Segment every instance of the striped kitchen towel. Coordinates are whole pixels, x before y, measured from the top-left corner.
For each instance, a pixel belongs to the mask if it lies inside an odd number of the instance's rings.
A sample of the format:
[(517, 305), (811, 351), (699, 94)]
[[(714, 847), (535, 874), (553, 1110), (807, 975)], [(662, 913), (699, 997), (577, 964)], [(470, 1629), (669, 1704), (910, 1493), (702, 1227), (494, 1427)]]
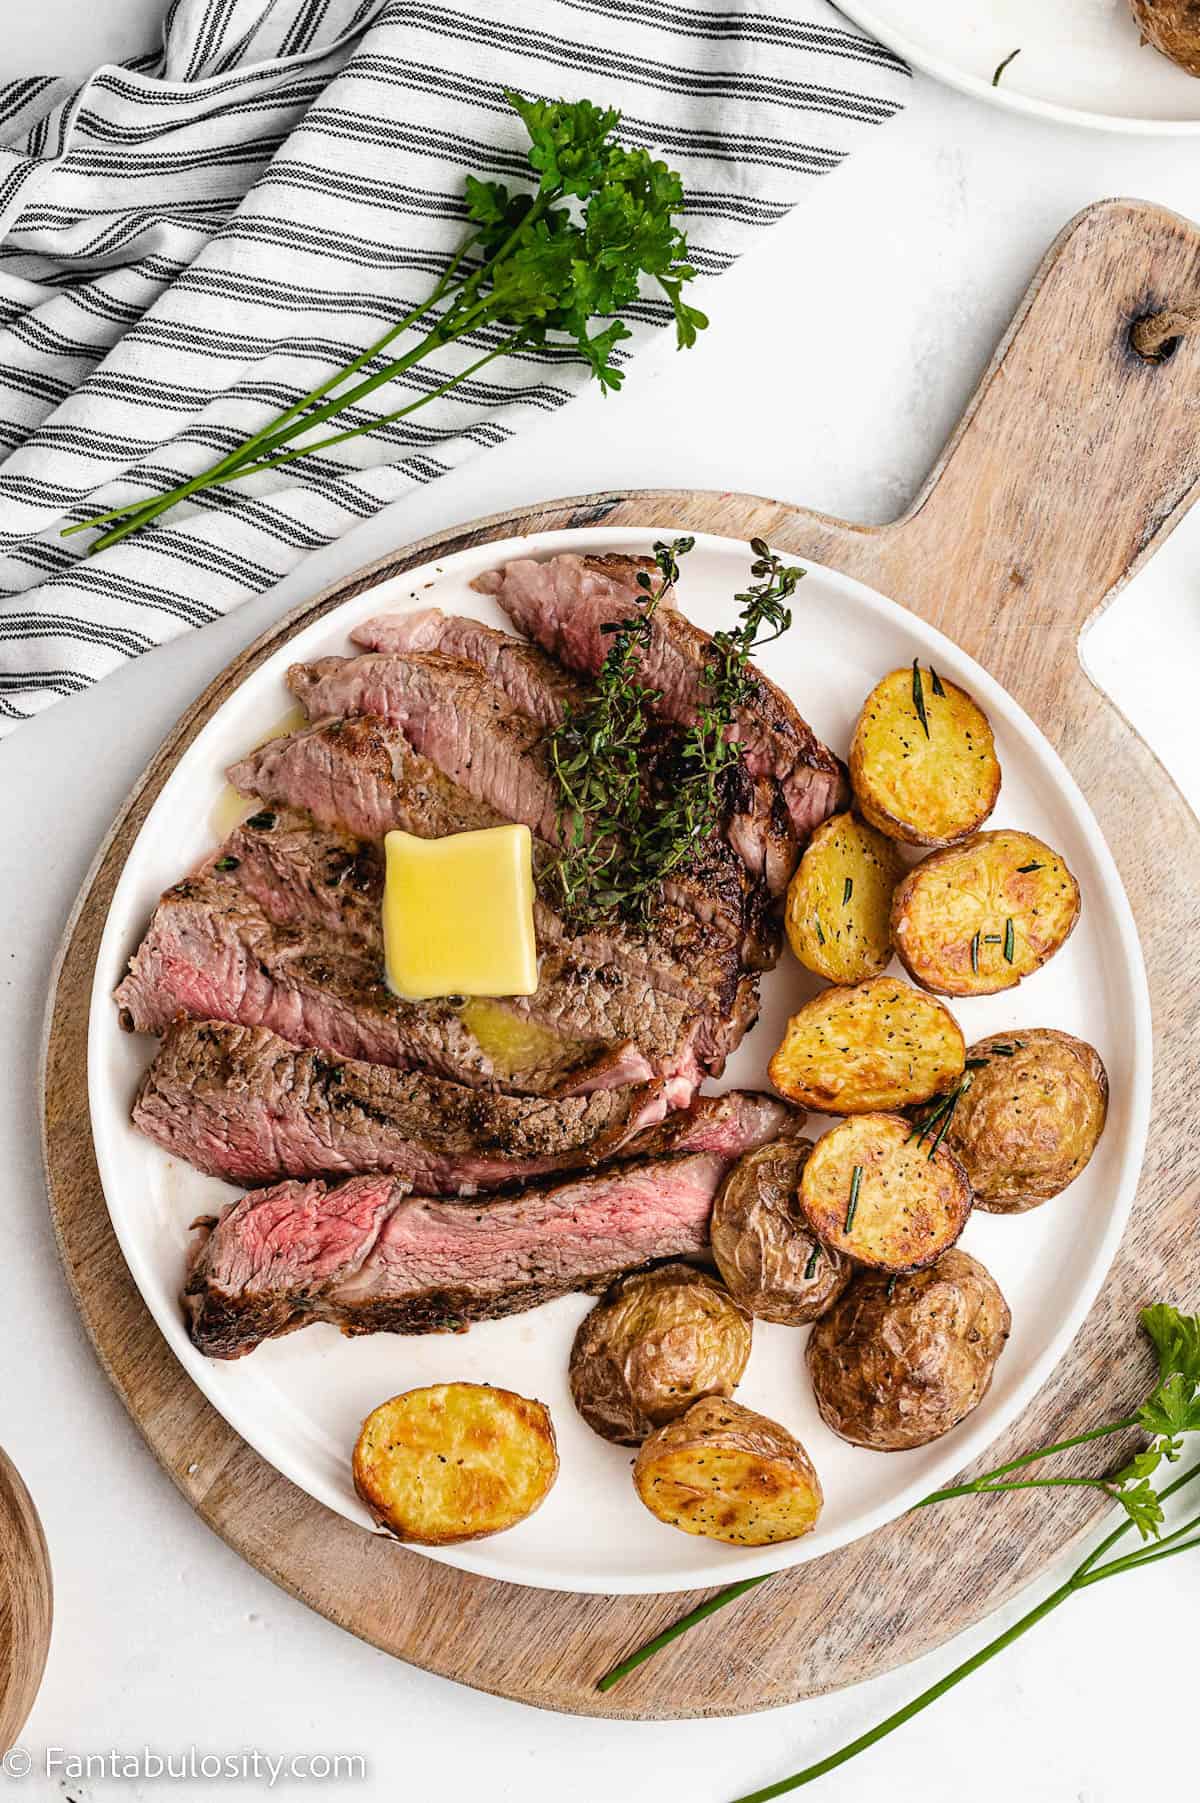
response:
[[(286, 574), (306, 552), (565, 401), (589, 379), (582, 365), (551, 345), (505, 357), (414, 417), (267, 475), (211, 492), (133, 537), (84, 559), (85, 535), (62, 539), (63, 524), (173, 486), (210, 465), (363, 349), (426, 294), (462, 233), (464, 173), (511, 182), (526, 174), (523, 131), (500, 91), (592, 100), (621, 109), (625, 139), (655, 147), (683, 176), (693, 261), (703, 278), (715, 277), (905, 99), (907, 69), (818, 0), (435, 0), (171, 0), (161, 52), (97, 71), (80, 89), (40, 76), (0, 86), (0, 732), (83, 688), (129, 657), (221, 615)], [(468, 339), (399, 379), (416, 396), (481, 354)], [(668, 322), (666, 306), (646, 300), (627, 351)], [(386, 414), (399, 404), (392, 384), (364, 404)]]

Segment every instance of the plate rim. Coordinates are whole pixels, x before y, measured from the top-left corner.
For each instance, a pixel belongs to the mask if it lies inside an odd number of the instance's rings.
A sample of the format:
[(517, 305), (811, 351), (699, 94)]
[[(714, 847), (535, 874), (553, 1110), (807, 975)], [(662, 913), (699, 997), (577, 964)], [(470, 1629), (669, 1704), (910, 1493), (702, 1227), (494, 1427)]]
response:
[(844, 12), (859, 26), (927, 76), (959, 92), (1016, 113), (1063, 124), (1079, 129), (1139, 137), (1184, 137), (1200, 135), (1200, 117), (1194, 120), (1162, 120), (1139, 115), (1115, 115), (1095, 112), (1029, 96), (963, 70), (959, 66), (926, 52), (922, 45), (877, 16), (869, 0), (837, 0)]
[[(1129, 1130), (1120, 1161), (1116, 1188), (1123, 1201), (1115, 1208), (1080, 1283), (1076, 1300), (1000, 1416), (956, 1440), (950, 1474), (972, 1463), (1023, 1415), (1066, 1353), (1102, 1289), (1132, 1212), (1146, 1149), (1151, 1106), (1153, 1047), (1149, 989), (1142, 947), (1119, 868), (1093, 811), (1058, 751), (1016, 698), (965, 650), (929, 622), (872, 586), (812, 557), (803, 564), (905, 630), (915, 629), (928, 645), (970, 665), (979, 689), (1011, 717), (1009, 723), (1056, 773), (1061, 795), (1079, 822), (1107, 879), (1131, 992), (1134, 1048)], [(295, 1464), (276, 1457), (270, 1438), (248, 1430), (242, 1409), (227, 1407), (203, 1379), (213, 1368), (190, 1344), (178, 1313), (157, 1308), (138, 1271), (145, 1267), (128, 1241), (109, 1200), (107, 1127), (94, 1098), (92, 1078), (98, 1043), (111, 1011), (110, 995), (100, 980), (126, 870), (172, 775), (193, 750), (195, 740), (263, 667), (260, 662), (243, 677), (182, 749), (125, 856), (99, 938), (91, 983), (87, 1032), (88, 1110), (98, 1173), (113, 1232), (142, 1303), (192, 1383), (238, 1436), (279, 1475), (362, 1531), (379, 1533), (346, 1507), (346, 1493), (296, 1475)], [(804, 1539), (786, 1544), (795, 1555), (781, 1559), (785, 1543), (757, 1550), (739, 1549), (736, 1569), (726, 1561), (682, 1572), (614, 1579), (615, 1573), (581, 1579), (580, 1574), (543, 1566), (536, 1575), (497, 1572), (475, 1542), (436, 1548), (405, 1544), (407, 1549), (493, 1582), (579, 1594), (632, 1595), (690, 1591), (772, 1571), (790, 1570), (838, 1552), (902, 1517), (930, 1486), (927, 1473), (813, 1552)], [(319, 617), (322, 625), (387, 581), (414, 579), (432, 567), (440, 575), (481, 552), (504, 559), (533, 548), (560, 549), (598, 538), (634, 544), (678, 530), (689, 530), (699, 543), (721, 551), (746, 545), (738, 536), (665, 526), (593, 524), (548, 529), (496, 539), (458, 540), (449, 555), (427, 557), (390, 576), (379, 575)], [(282, 636), (267, 662), (289, 650), (293, 618), (297, 626), (316, 598), (311, 596), (266, 630)], [(98, 864), (157, 758), (140, 775), (97, 855)], [(211, 684), (191, 704), (198, 708)]]

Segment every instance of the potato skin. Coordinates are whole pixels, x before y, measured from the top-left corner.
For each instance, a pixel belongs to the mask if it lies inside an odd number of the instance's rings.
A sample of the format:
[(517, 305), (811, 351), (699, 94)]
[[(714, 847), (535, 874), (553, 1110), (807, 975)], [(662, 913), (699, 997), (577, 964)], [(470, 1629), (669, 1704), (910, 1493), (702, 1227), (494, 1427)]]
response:
[(1086, 1167), (1104, 1128), (1109, 1085), (1101, 1057), (1091, 1045), (1057, 1029), (1022, 1029), (1016, 1034), (997, 1033), (972, 1045), (967, 1056), (986, 1060), (955, 1107), (946, 1140), (965, 1166), (979, 1207), (992, 1213), (1020, 1213), (1036, 1207), (1065, 1189)]
[(420, 1545), (445, 1545), (489, 1536), (517, 1524), (538, 1509), (556, 1480), (559, 1464), (552, 1420), (544, 1404), (509, 1391), (470, 1383), (445, 1383), (407, 1391), (379, 1405), (365, 1419), (353, 1452), (354, 1487), (375, 1521), (398, 1539)]
[[(822, 1242), (859, 1264), (894, 1275), (931, 1265), (958, 1239), (970, 1214), (973, 1198), (967, 1174), (958, 1158), (943, 1145), (930, 1157), (930, 1148), (918, 1141), (910, 1121), (893, 1113), (853, 1116), (829, 1130), (816, 1143), (801, 1176), (800, 1202), (810, 1227)], [(861, 1172), (856, 1195), (854, 1171)]]
[(817, 1112), (841, 1115), (898, 1109), (927, 1099), (955, 1085), (964, 1069), (965, 1041), (961, 1029), (943, 1003), (897, 978), (877, 977), (852, 987), (833, 988), (820, 992), (790, 1018), (783, 1042), (768, 1064), (771, 1083), (791, 1101)]
[(890, 672), (874, 688), (864, 704), (853, 735), (849, 763), (852, 787), (864, 820), (890, 838), (927, 849), (952, 845), (977, 830), (994, 808), (1001, 786), (1001, 771), (988, 718), (965, 690), (947, 679), (939, 678), (942, 694), (936, 694), (930, 669), (919, 670), (928, 731), (927, 736), (914, 705), (914, 668), (908, 667)]
[(798, 1538), (814, 1527), (824, 1501), (819, 1479), (804, 1447), (779, 1424), (735, 1402), (710, 1397), (694, 1404), (685, 1414), (657, 1431), (643, 1445), (634, 1465), (634, 1485), (644, 1505), (665, 1524), (687, 1532), (738, 1545), (764, 1545)]
[(831, 817), (815, 831), (788, 888), (785, 917), (786, 932), (792, 951), (802, 965), (835, 984), (853, 984), (882, 973), (891, 960), (890, 917), (892, 894), (904, 871), (903, 860), (890, 839), (848, 811)]
[(1200, 9), (1194, 0), (1130, 0), (1131, 12), (1144, 40), (1191, 75), (1200, 76)]
[(704, 1396), (729, 1396), (742, 1376), (751, 1351), (751, 1316), (714, 1277), (685, 1263), (675, 1263), (628, 1276), (614, 1285), (581, 1322), (570, 1355), (569, 1381), (576, 1408), (596, 1433), (618, 1444), (635, 1445)]
[(832, 1311), (814, 1326), (805, 1352), (820, 1414), (832, 1431), (853, 1444), (883, 1451), (906, 1450), (932, 1442), (952, 1429), (976, 1407), (986, 1393), (1011, 1326), (1010, 1311), (994, 1279), (981, 1263), (956, 1247), (927, 1269), (896, 1278), (889, 1298), (889, 1280), (878, 1272), (861, 1272)]
[(782, 1325), (799, 1326), (814, 1321), (830, 1307), (850, 1281), (851, 1267), (837, 1252), (821, 1246), (810, 1230), (797, 1198), (800, 1175), (812, 1146), (811, 1140), (781, 1140), (745, 1154), (727, 1175), (715, 1202), (710, 1228), (711, 1250), (730, 1294), (754, 1316)]
[[(977, 834), (957, 846), (933, 854), (913, 867), (895, 890), (891, 923), (894, 946), (905, 968), (917, 983), (934, 993), (956, 996), (992, 994), (1014, 987), (1048, 960), (1070, 936), (1080, 913), (1080, 888), (1062, 858), (1035, 836), (1006, 828)], [(1012, 960), (1004, 956), (1008, 920), (1013, 922)]]

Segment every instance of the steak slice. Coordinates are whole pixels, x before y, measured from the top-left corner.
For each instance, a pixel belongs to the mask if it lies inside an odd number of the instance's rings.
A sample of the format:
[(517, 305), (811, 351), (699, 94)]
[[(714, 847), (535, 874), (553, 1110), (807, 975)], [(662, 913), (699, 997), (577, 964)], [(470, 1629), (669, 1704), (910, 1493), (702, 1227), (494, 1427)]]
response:
[(351, 641), (365, 650), (385, 653), (436, 652), (467, 661), (482, 668), (514, 707), (538, 722), (543, 728), (558, 724), (567, 706), (585, 699), (581, 685), (541, 649), (525, 640), (465, 616), (449, 615), (434, 607), (416, 612), (381, 614), (352, 629)]
[[(630, 618), (638, 609), (637, 570), (653, 568), (648, 559), (626, 559), (623, 563), (565, 553), (541, 562), (524, 557), (478, 577), (471, 586), (493, 597), (518, 628), (571, 670), (594, 675), (604, 658), (609, 638), (601, 628)], [(783, 691), (751, 665), (752, 693), (739, 711), (733, 732), (750, 775), (778, 780), (796, 836), (803, 844), (814, 829), (845, 801), (844, 774), (836, 757), (816, 736)], [(653, 617), (649, 646), (641, 658), (642, 680), (661, 693), (657, 711), (676, 724), (690, 726), (695, 720), (712, 639), (674, 606), (658, 607)]]
[[(242, 860), (224, 854), (165, 894), (115, 999), (136, 1030), (159, 1033), (179, 1016), (268, 1026), (295, 1043), (400, 1068), (420, 1066), (460, 1081), (530, 1093), (574, 1093), (659, 1077), (672, 1079), (672, 1105), (686, 1105), (707, 1066), (720, 1066), (730, 1033), (743, 1023), (697, 1013), (683, 1001), (655, 990), (644, 979), (613, 969), (578, 965), (565, 953), (550, 950), (540, 960), (538, 989), (533, 996), (410, 1003), (395, 997), (386, 984), (379, 936), (363, 943), (303, 921), (281, 925), (269, 917), (241, 884)], [(303, 912), (305, 890), (295, 890)], [(271, 899), (286, 908), (285, 893)]]
[(705, 1254), (713, 1198), (729, 1163), (715, 1152), (640, 1161), (503, 1199), (467, 1204), (406, 1196), (402, 1182), (375, 1174), (336, 1184), (290, 1182), (247, 1194), (225, 1211), (197, 1245), (183, 1295), (192, 1342), (209, 1357), (240, 1357), (265, 1340), (319, 1320), (337, 1324), (345, 1333), (458, 1331), (469, 1323), (527, 1310), (571, 1291), (601, 1291), (618, 1275), (652, 1260)]
[[(142, 1083), (133, 1110), (133, 1122), (149, 1139), (207, 1174), (240, 1183), (376, 1172), (399, 1176), (430, 1193), (466, 1195), (558, 1171), (579, 1169), (614, 1154), (666, 1112), (665, 1086), (659, 1082), (552, 1100), (482, 1091), (433, 1076), (300, 1049), (262, 1027), (250, 1028), (215, 1020), (171, 1025)], [(734, 1140), (754, 1140), (771, 1126), (756, 1097), (723, 1122), (712, 1105), (693, 1125), (718, 1145)], [(687, 1143), (688, 1116), (663, 1144), (664, 1149)]]
[[(679, 961), (650, 956), (645, 941), (620, 942), (616, 949), (636, 956), (614, 956), (613, 938), (600, 932), (573, 938), (553, 911), (539, 905), (534, 916), (543, 953), (539, 994), (502, 1003), (503, 1019), (485, 1002), (470, 1003), (465, 1016), (477, 1031), (491, 1020), (501, 1029), (508, 1014), (532, 1021), (552, 1007), (555, 1025), (587, 1038), (611, 1034), (645, 1043), (667, 1072), (678, 1063), (675, 1052), (690, 1042), (697, 1062), (709, 1074), (720, 1075), (726, 1057), (757, 1018), (757, 986), (741, 973), (727, 946), (717, 989), (708, 989)], [(314, 926), (380, 962), (383, 958), (381, 914), (385, 864), (379, 844), (317, 825), (301, 811), (280, 806), (257, 813), (240, 825), (195, 875), (213, 877), (229, 871), (273, 923), (285, 926)], [(692, 1071), (683, 1052), (682, 1070)]]
[[(432, 652), (404, 654), (376, 653), (348, 659), (332, 657), (290, 668), (287, 683), (314, 721), (340, 721), (344, 716), (367, 715), (399, 727), (413, 748), (498, 817), (526, 824), (538, 838), (555, 845), (558, 838), (558, 793), (547, 765), (540, 726), (510, 705), (479, 666)], [(715, 835), (699, 848), (693, 870), (674, 876), (666, 886), (667, 898), (731, 940), (749, 968), (770, 968), (779, 954), (779, 929), (770, 915), (769, 897), (728, 842)], [(231, 767), (230, 780), (241, 787), (244, 764)]]
[(731, 1159), (798, 1128), (804, 1117), (769, 1096), (744, 1091), (696, 1099), (688, 1110), (662, 1118), (668, 1101), (661, 1083), (559, 1099), (517, 1097), (475, 1090), (422, 1073), (405, 1073), (355, 1060), (334, 1061), (322, 1054), (295, 1047), (266, 1030), (213, 1021), (172, 1025), (143, 1081), (133, 1111), (134, 1124), (153, 1141), (209, 1175), (240, 1183), (273, 1181), (285, 1177), (336, 1176), (374, 1172), (400, 1176), (430, 1194), (469, 1195), (621, 1156), (713, 1151)]
[[(229, 769), (230, 781), (240, 790), (276, 806), (308, 810), (322, 827), (376, 841), (397, 827), (425, 838), (499, 823), (500, 817), (474, 800), (413, 751), (399, 728), (367, 716), (322, 724), (268, 743)], [(659, 905), (649, 934), (608, 924), (575, 934), (541, 896), (534, 907), (539, 945), (571, 945), (578, 959), (645, 974), (657, 987), (704, 1007), (712, 1001), (722, 1014), (731, 1011), (741, 971), (739, 950), (724, 933), (669, 900)], [(545, 847), (534, 842), (535, 876), (550, 854)]]

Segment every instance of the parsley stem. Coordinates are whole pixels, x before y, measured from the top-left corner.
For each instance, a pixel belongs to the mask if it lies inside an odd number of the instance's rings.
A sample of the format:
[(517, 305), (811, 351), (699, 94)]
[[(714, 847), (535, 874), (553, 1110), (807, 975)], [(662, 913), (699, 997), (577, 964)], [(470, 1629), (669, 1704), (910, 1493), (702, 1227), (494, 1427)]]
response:
[(992, 1480), (1053, 1455), (1110, 1435), (1138, 1427), (1138, 1416), (1129, 1416), (1011, 1460), (990, 1470), (971, 1482), (936, 1491), (914, 1506), (919, 1509), (950, 1498), (972, 1493), (983, 1487), (990, 1485)]
[[(291, 421), (369, 363), (400, 335), (429, 313), (444, 295), (461, 261), (477, 240), (476, 234), (464, 240), (429, 296), (337, 372), (293, 403), (263, 428), (205, 472), (180, 486), (191, 492), (231, 466), (240, 462)], [(149, 510), (168, 497), (152, 497), (140, 503), (131, 502), (64, 528), (61, 535), (65, 537), (111, 520), (124, 518), (134, 513), (150, 515)], [(179, 499), (185, 498), (181, 491), (172, 490), (172, 495)]]
[(764, 1803), (802, 1787), (840, 1766), (912, 1719), (1012, 1644), (1074, 1593), (1074, 1579), (1069, 1579), (1002, 1634), (991, 1641), (970, 1658), (889, 1716), (832, 1754), (790, 1777), (735, 1799), (733, 1803)]
[(646, 1643), (613, 1668), (598, 1681), (596, 1688), (603, 1693), (609, 1691), (624, 1677), (688, 1630), (736, 1598), (778, 1574), (766, 1573), (737, 1582), (720, 1591)]

